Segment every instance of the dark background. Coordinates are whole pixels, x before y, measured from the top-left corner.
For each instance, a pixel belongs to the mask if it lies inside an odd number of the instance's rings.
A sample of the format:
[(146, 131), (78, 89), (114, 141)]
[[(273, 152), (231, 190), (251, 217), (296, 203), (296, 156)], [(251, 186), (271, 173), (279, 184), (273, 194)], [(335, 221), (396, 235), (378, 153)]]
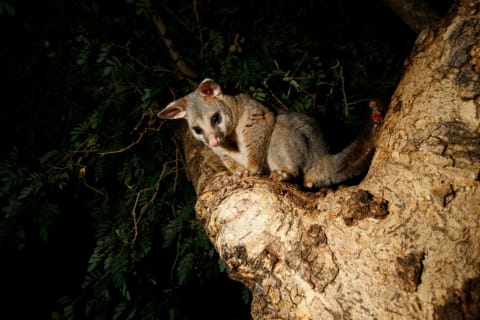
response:
[[(273, 107), (299, 110), (318, 116), (329, 135), (333, 150), (347, 143), (361, 123), (357, 115), (365, 99), (378, 96), (387, 103), (400, 77), (404, 60), (408, 57), (417, 35), (379, 1), (211, 1), (0, 1), (0, 69), (3, 79), (0, 115), (0, 203), (1, 207), (0, 248), (1, 317), (54, 319), (249, 319), (249, 293), (241, 284), (228, 279), (223, 265), (195, 220), (193, 210), (195, 195), (185, 176), (173, 141), (154, 113), (172, 100), (193, 90), (189, 82), (171, 59), (152, 21), (152, 10), (156, 10), (164, 20), (175, 48), (199, 75), (198, 81), (205, 77), (215, 78), (228, 91), (246, 91)], [(441, 15), (446, 13), (452, 1), (430, 1)], [(135, 238), (132, 210), (139, 215), (141, 206), (145, 207)], [(101, 157), (101, 152), (121, 149), (131, 144), (126, 150)], [(344, 106), (344, 93), (351, 105)]]

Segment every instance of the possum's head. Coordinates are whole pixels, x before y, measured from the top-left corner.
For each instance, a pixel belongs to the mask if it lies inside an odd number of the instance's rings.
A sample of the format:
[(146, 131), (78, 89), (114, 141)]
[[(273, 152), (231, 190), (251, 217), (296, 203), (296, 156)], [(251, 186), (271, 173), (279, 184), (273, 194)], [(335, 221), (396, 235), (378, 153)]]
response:
[(202, 141), (210, 147), (216, 147), (221, 145), (224, 140), (234, 129), (234, 116), (232, 110), (225, 102), (220, 86), (211, 79), (204, 79), (196, 90), (188, 95), (172, 102), (166, 107), (158, 113), (158, 117), (166, 119), (186, 119), (191, 130), (196, 139)]

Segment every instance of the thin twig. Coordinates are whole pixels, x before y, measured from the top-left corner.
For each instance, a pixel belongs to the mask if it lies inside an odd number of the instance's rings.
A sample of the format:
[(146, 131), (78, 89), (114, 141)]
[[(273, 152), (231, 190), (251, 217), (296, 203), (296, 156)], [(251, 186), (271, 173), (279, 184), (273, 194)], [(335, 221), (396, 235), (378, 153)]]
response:
[(200, 45), (200, 60), (203, 60), (204, 56), (204, 44), (202, 28), (200, 21), (200, 18), (198, 10), (198, 0), (193, 0), (193, 7), (197, 25), (199, 41)]
[(306, 58), (307, 57), (307, 53), (305, 52), (301, 59), (295, 68), (294, 72), (292, 73), (292, 77), (293, 79), (295, 75)]
[[(130, 149), (136, 145), (139, 144), (143, 137), (147, 132), (158, 132), (160, 131), (163, 124), (163, 121), (157, 128), (153, 128), (149, 127), (145, 128), (144, 129), (143, 131), (139, 133), (139, 135), (137, 139), (127, 146), (117, 150), (108, 151), (100, 152), (97, 154), (101, 157), (108, 155), (122, 153)], [(135, 127), (138, 127), (138, 123), (137, 126)]]
[(369, 99), (361, 99), (353, 101), (352, 101), (348, 103), (349, 106), (357, 104), (367, 102), (371, 100)]
[[(175, 167), (175, 177), (173, 186), (173, 190), (174, 192), (176, 191), (179, 175), (179, 164), (182, 160), (183, 162), (183, 157), (181, 157), (180, 153), (180, 149), (177, 144), (176, 152)], [(185, 167), (185, 164), (184, 165)]]
[(94, 187), (87, 183), (87, 182), (84, 176), (82, 176), (81, 179), (85, 187), (101, 195), (105, 198), (105, 202), (108, 202), (108, 193), (102, 191), (97, 188)]
[(349, 115), (348, 103), (345, 88), (345, 82), (343, 72), (343, 68), (339, 61), (337, 61), (337, 63), (339, 66), (339, 75), (341, 83), (342, 92), (344, 104), (344, 113), (347, 118)]
[(275, 100), (281, 105), (284, 110), (289, 110), (289, 108), (282, 102), (280, 98), (278, 98), (276, 94), (271, 90), (270, 91), (269, 89), (270, 93)]
[[(156, 182), (153, 186), (139, 190), (137, 193), (135, 201), (131, 211), (131, 214), (133, 218), (134, 228), (134, 236), (132, 242), (135, 242), (138, 236), (138, 226), (145, 212), (151, 207), (155, 200), (157, 196), (159, 190), (160, 184), (167, 174), (167, 166), (170, 164), (175, 162), (175, 160), (169, 161), (163, 164), (162, 170)], [(155, 190), (149, 200), (140, 210), (139, 214), (137, 216), (137, 208), (140, 198), (142, 194), (151, 190)]]

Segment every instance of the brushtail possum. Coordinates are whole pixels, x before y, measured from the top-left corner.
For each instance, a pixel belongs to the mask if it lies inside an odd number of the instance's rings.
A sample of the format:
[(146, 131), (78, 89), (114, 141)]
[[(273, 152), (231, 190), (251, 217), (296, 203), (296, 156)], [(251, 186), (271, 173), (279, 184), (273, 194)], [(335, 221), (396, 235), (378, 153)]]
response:
[(240, 176), (264, 174), (269, 174), (272, 179), (278, 181), (299, 180), (306, 188), (321, 187), (340, 183), (363, 173), (368, 166), (375, 144), (375, 138), (381, 118), (380, 110), (375, 101), (370, 101), (371, 115), (368, 125), (356, 140), (339, 153), (330, 154), (321, 129), (314, 119), (304, 114), (295, 112), (275, 113), (264, 105), (245, 94), (231, 95), (223, 94), (220, 86), (212, 79), (204, 79), (195, 91), (169, 104), (157, 114), (162, 119), (186, 119), (193, 136), (213, 150), (229, 170)]

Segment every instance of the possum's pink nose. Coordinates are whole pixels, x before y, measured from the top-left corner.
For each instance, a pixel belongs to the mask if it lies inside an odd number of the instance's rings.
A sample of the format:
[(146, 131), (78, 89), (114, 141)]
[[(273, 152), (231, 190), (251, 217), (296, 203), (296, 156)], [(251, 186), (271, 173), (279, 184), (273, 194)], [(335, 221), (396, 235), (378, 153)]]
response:
[(209, 145), (213, 147), (216, 147), (220, 145), (220, 139), (218, 138), (214, 138), (210, 140), (209, 141)]

